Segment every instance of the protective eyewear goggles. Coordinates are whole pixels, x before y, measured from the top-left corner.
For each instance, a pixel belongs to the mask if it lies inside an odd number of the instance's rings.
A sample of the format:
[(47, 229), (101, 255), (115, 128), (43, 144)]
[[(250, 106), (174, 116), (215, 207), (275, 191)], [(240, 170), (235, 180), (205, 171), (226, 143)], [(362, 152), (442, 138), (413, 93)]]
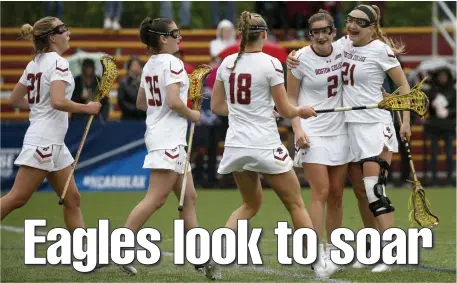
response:
[(362, 28), (366, 28), (374, 24), (369, 21), (365, 19), (352, 17), (353, 16), (348, 15), (345, 20), (345, 22), (349, 24), (350, 23), (354, 23), (360, 27)]
[(166, 36), (170, 36), (175, 39), (177, 39), (181, 37), (180, 31), (179, 29), (175, 29), (167, 32), (164, 32), (152, 30), (148, 30), (149, 32), (157, 34)]
[(312, 36), (316, 36), (320, 34), (321, 33), (328, 34), (326, 35), (331, 35), (335, 28), (331, 25), (321, 28), (317, 28), (311, 29), (309, 31), (309, 35)]
[(42, 34), (39, 35), (34, 38), (37, 39), (43, 38), (49, 35), (56, 34), (62, 34), (68, 31), (69, 30), (65, 24), (60, 24), (62, 25), (58, 25), (51, 30)]

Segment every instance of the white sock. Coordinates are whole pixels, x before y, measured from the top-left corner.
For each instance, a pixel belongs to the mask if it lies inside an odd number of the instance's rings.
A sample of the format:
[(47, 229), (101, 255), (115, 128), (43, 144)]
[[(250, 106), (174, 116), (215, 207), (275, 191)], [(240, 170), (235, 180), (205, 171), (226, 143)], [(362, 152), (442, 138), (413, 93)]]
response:
[(319, 256), (324, 254), (325, 252), (324, 248), (324, 244), (323, 243), (319, 243), (318, 246), (318, 254)]

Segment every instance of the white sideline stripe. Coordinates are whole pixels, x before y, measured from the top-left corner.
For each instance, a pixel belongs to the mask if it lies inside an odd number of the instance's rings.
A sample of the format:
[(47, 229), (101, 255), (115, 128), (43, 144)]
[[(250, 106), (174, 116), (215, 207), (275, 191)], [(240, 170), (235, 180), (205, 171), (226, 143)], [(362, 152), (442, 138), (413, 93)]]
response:
[[(294, 272), (290, 272), (269, 268), (265, 267), (249, 266), (244, 266), (236, 265), (235, 264), (236, 268), (250, 270), (248, 271), (253, 271), (259, 273), (275, 275), (282, 276), (291, 277), (289, 278), (311, 279), (317, 281), (339, 283), (356, 283), (352, 281), (334, 279), (322, 279), (320, 280), (311, 275), (305, 274), (301, 274)], [(11, 232), (22, 233), (22, 235), (25, 231), (23, 227), (7, 226), (0, 224), (0, 230), (3, 230)], [(37, 230), (35, 233), (37, 235), (43, 236), (47, 235), (47, 232)], [(166, 251), (162, 251), (162, 255), (172, 257), (174, 253)]]
[(76, 169), (81, 169), (108, 158), (116, 155), (124, 151), (137, 147), (141, 145), (144, 145), (144, 139), (141, 139), (134, 141), (124, 145), (120, 147), (104, 153), (100, 155), (84, 161), (79, 163), (76, 167)]

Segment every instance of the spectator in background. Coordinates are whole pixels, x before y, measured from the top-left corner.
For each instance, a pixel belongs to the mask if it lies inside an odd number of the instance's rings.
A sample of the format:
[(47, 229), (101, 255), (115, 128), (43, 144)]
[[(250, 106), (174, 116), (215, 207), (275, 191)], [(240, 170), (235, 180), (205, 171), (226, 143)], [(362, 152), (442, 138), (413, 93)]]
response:
[(211, 58), (217, 57), (221, 51), (232, 45), (236, 43), (236, 34), (234, 26), (232, 22), (228, 20), (224, 19), (218, 24), (216, 34), (216, 38), (210, 42), (210, 52)]
[[(211, 1), (210, 4), (211, 13), (212, 25), (213, 28), (216, 28), (220, 20), (220, 1)], [(228, 1), (226, 2), (225, 17), (227, 19), (231, 22), (235, 22), (236, 6), (236, 2), (234, 1)]]
[(256, 13), (261, 14), (264, 18), (267, 23), (269, 31), (268, 32), (268, 40), (277, 41), (276, 36), (272, 33), (273, 29), (284, 29), (283, 35), (283, 39), (287, 41), (289, 25), (288, 21), (286, 8), (287, 2), (283, 1), (272, 2), (270, 1), (255, 1), (255, 9)]
[(447, 180), (446, 184), (451, 185), (456, 184), (452, 176), (454, 171), (453, 150), (453, 143), (456, 137), (456, 81), (451, 72), (448, 68), (441, 68), (431, 73), (431, 86), (430, 90), (426, 91), (430, 101), (429, 118), (425, 125), (424, 129), (426, 134), (431, 140), (431, 166), (432, 176), (431, 185), (438, 185), (438, 172), (437, 159), (439, 152), (439, 140), (443, 138), (445, 145), (446, 164), (447, 176)]
[(309, 17), (313, 14), (313, 3), (306, 1), (290, 1), (286, 3), (287, 9), (288, 19), (291, 19), (292, 23), (291, 22), (291, 27), (296, 29), (297, 36), (299, 40), (305, 40), (308, 28), (308, 21)]
[[(210, 63), (213, 70), (208, 76), (204, 84), (204, 89), (203, 93), (205, 98), (202, 104), (200, 121), (196, 126), (193, 147), (192, 151), (196, 154), (195, 163), (195, 167), (193, 170), (194, 182), (200, 186), (207, 188), (218, 187), (217, 172), (217, 157), (219, 146), (219, 142), (225, 140), (225, 134), (228, 127), (228, 118), (226, 117), (218, 116), (212, 113), (210, 105), (211, 101), (211, 94), (216, 78), (217, 70), (221, 60), (217, 57), (214, 57)], [(204, 157), (205, 153), (208, 155), (206, 170), (204, 165), (205, 161)]]
[(122, 14), (123, 2), (121, 1), (105, 1), (105, 8), (104, 12), (105, 16), (104, 23), (104, 29), (112, 29), (116, 31), (121, 29), (121, 26), (119, 22), (121, 14)]
[[(63, 1), (46, 1), (45, 4), (45, 16), (54, 16), (58, 18), (61, 18), (63, 13)], [(54, 15), (51, 11), (53, 7), (53, 3), (57, 4), (56, 5), (56, 10)]]
[[(81, 75), (74, 78), (75, 82), (75, 88), (73, 93), (72, 100), (77, 103), (81, 103), (86, 104), (94, 99), (96, 95), (96, 91), (98, 84), (101, 78), (95, 75), (95, 62), (91, 59), (84, 59), (82, 66), (82, 71)], [(109, 101), (109, 97), (105, 97), (99, 102), (102, 104), (102, 108), (97, 116), (100, 120), (104, 121), (108, 119), (110, 108)], [(71, 117), (72, 120), (78, 120), (85, 119), (90, 115), (79, 113), (73, 113)]]
[[(180, 25), (179, 25), (181, 29), (190, 29), (191, 27), (191, 13), (192, 1), (180, 1), (180, 17), (179, 15), (180, 21)], [(161, 1), (160, 4), (160, 17), (172, 19), (174, 19), (173, 5), (173, 1)]]
[[(398, 119), (398, 115), (394, 112), (392, 112), (392, 118), (394, 122), (394, 125), (396, 133), (396, 137), (398, 141), (399, 148), (398, 148), (401, 161), (400, 162), (400, 178), (395, 183), (396, 187), (401, 187), (405, 186), (406, 182), (409, 178), (410, 170), (409, 161), (406, 149), (401, 139), (400, 134), (400, 130), (401, 124)], [(398, 88), (390, 77), (386, 75), (386, 78), (384, 82), (383, 87), (389, 94), (393, 92)], [(415, 121), (415, 115), (411, 114), (410, 117), (410, 124), (413, 125)], [(391, 171), (388, 176), (388, 179), (390, 182), (393, 181), (393, 172)], [(400, 62), (401, 63), (400, 58), (398, 58)]]
[[(337, 35), (335, 39), (336, 40), (342, 37), (343, 33), (343, 19), (341, 11), (341, 1), (325, 1), (324, 4), (323, 9), (324, 9), (330, 13), (335, 20), (334, 22), (336, 30), (337, 30)], [(384, 5), (382, 2), (377, 2), (373, 4), (378, 6), (381, 9), (383, 9)], [(383, 19), (383, 14), (381, 11), (381, 22)], [(381, 4), (381, 6), (378, 5)]]
[(146, 112), (141, 110), (137, 109), (136, 104), (137, 97), (140, 84), (143, 65), (139, 57), (135, 56), (131, 56), (127, 63), (126, 67), (128, 74), (120, 81), (118, 91), (118, 104), (120, 108), (122, 113), (121, 120), (140, 120), (142, 121), (146, 119)]

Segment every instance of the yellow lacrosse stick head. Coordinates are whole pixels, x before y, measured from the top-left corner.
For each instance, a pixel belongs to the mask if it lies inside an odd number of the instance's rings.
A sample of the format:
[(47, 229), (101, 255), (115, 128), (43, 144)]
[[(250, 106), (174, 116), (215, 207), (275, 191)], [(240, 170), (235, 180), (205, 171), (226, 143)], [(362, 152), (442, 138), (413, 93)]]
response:
[(204, 64), (197, 66), (195, 70), (189, 75), (189, 85), (188, 100), (192, 101), (192, 105), (194, 110), (199, 110), (203, 99), (203, 88), (204, 80), (209, 73), (213, 70), (209, 65)]
[(409, 217), (410, 223), (414, 221), (420, 226), (424, 228), (428, 228), (432, 229), (439, 224), (439, 218), (430, 211), (430, 203), (426, 197), (425, 192), (421, 185), (419, 181), (408, 181), (413, 183), (413, 190), (410, 197), (409, 203), (409, 207), (410, 211)]
[(429, 107), (429, 100), (426, 94), (422, 90), (423, 84), (427, 78), (424, 78), (421, 82), (413, 87), (407, 94), (400, 95), (396, 94), (399, 92), (399, 88), (390, 95), (382, 100), (378, 105), (379, 108), (388, 110), (393, 111), (412, 111), (419, 116), (423, 117), (427, 114)]
[(111, 56), (107, 55), (103, 55), (100, 59), (102, 66), (102, 75), (101, 80), (98, 85), (96, 100), (99, 101), (103, 98), (109, 96), (110, 91), (117, 77), (119, 72), (118, 72), (115, 59)]

